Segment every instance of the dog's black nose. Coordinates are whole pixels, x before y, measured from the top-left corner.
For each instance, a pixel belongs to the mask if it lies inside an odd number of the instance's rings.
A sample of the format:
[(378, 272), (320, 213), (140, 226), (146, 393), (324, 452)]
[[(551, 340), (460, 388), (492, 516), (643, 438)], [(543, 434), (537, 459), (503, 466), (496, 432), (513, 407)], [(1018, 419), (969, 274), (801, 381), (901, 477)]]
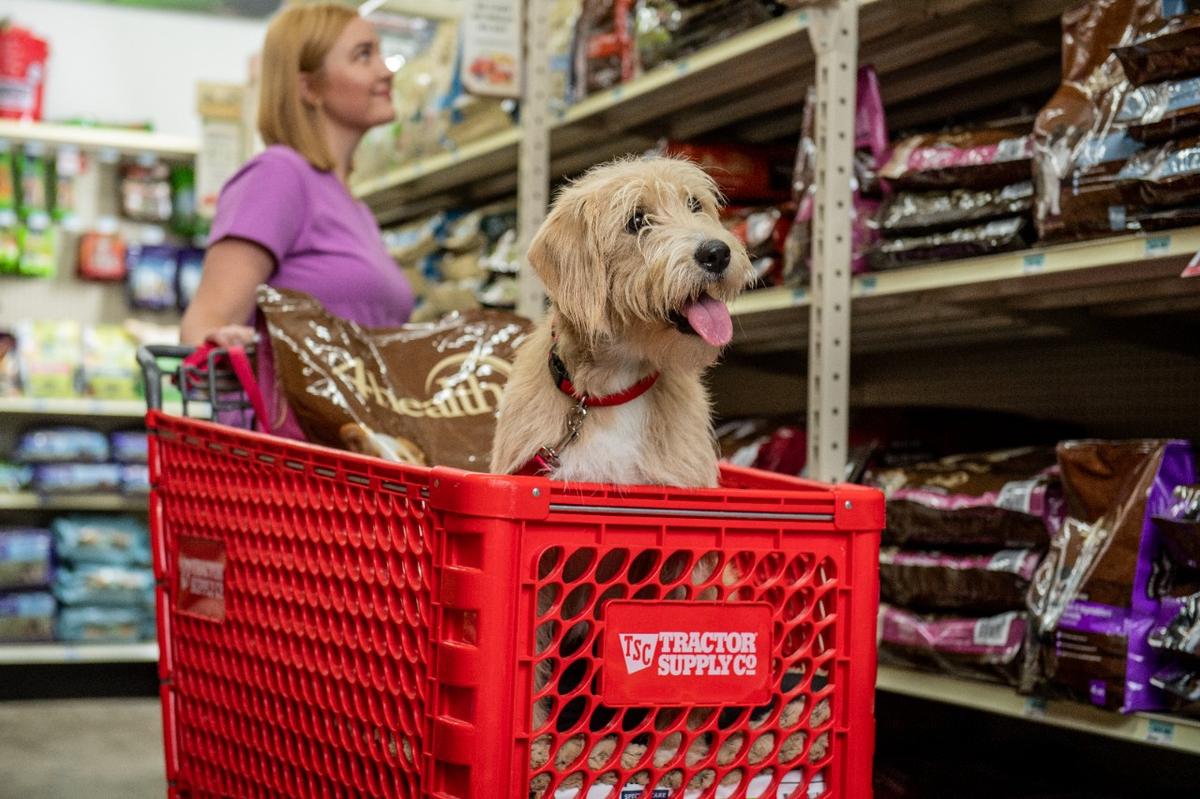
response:
[(698, 247), (695, 253), (695, 259), (700, 266), (714, 275), (720, 275), (728, 268), (732, 252), (727, 244), (719, 240), (707, 240)]

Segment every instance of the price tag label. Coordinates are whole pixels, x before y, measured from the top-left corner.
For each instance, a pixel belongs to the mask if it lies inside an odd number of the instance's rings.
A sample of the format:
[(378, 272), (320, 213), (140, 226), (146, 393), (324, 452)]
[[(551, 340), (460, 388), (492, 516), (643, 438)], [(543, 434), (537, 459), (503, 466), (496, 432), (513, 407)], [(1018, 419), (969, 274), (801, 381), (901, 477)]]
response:
[(1161, 236), (1155, 236), (1147, 238), (1145, 242), (1145, 258), (1165, 257), (1170, 252), (1171, 238), (1168, 234)]
[(877, 278), (874, 276), (866, 276), (859, 279), (859, 291), (861, 296), (869, 296), (875, 293), (877, 286)]
[(1149, 719), (1147, 729), (1146, 740), (1152, 743), (1167, 744), (1171, 743), (1174, 737), (1175, 725), (1168, 721), (1156, 719)]
[(1032, 253), (1024, 256), (1022, 262), (1022, 273), (1026, 275), (1042, 273), (1045, 269), (1045, 257), (1044, 253)]
[(1023, 715), (1028, 718), (1039, 719), (1044, 719), (1047, 714), (1047, 703), (1045, 699), (1038, 697), (1030, 697), (1026, 699)]
[(687, 60), (681, 60), (676, 63), (676, 71), (678, 75), (683, 75), (689, 72), (690, 66)]
[(793, 290), (792, 295), (793, 303), (800, 304), (806, 301), (807, 297), (807, 290), (804, 288), (797, 288)]

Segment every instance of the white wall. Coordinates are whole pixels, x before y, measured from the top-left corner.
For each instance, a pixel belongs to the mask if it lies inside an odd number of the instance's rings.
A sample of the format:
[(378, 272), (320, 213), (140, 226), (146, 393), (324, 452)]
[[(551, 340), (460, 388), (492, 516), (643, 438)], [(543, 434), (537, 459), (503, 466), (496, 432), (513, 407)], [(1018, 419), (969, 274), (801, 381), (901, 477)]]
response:
[(88, 117), (119, 122), (150, 120), (159, 132), (199, 137), (199, 123), (195, 110), (195, 85), (197, 81), (245, 83), (248, 58), (261, 47), (267, 20), (159, 10), (138, 9), (69, 0), (3, 0), (0, 13), (49, 41), (51, 50), (43, 116), (48, 120)]

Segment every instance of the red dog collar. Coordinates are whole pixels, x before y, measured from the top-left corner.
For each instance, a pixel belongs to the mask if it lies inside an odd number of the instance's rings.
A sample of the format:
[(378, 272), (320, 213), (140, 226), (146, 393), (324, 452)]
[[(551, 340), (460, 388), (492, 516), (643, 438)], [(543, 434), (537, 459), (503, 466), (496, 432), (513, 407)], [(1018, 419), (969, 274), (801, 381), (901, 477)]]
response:
[(557, 353), (555, 344), (550, 351), (548, 361), (552, 379), (559, 390), (576, 401), (566, 436), (554, 447), (547, 446), (540, 448), (536, 454), (514, 474), (525, 476), (545, 476), (557, 468), (561, 451), (575, 439), (589, 409), (599, 407), (614, 407), (630, 402), (647, 392), (656, 382), (660, 373), (656, 372), (649, 374), (625, 390), (600, 397), (577, 393), (565, 365)]

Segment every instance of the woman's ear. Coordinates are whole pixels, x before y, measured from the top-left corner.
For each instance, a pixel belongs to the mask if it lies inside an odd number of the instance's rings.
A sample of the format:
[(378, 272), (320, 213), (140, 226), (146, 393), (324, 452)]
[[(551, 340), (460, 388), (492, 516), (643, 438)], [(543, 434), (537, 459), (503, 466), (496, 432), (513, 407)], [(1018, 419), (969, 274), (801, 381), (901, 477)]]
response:
[(319, 90), (319, 79), (316, 73), (302, 71), (297, 74), (297, 84), (299, 96), (305, 105), (318, 108), (322, 105), (322, 99)]
[(585, 203), (575, 198), (561, 197), (532, 240), (528, 254), (529, 263), (539, 277), (559, 312), (583, 334), (594, 339), (608, 332), (606, 279), (604, 264), (587, 218), (588, 210)]

